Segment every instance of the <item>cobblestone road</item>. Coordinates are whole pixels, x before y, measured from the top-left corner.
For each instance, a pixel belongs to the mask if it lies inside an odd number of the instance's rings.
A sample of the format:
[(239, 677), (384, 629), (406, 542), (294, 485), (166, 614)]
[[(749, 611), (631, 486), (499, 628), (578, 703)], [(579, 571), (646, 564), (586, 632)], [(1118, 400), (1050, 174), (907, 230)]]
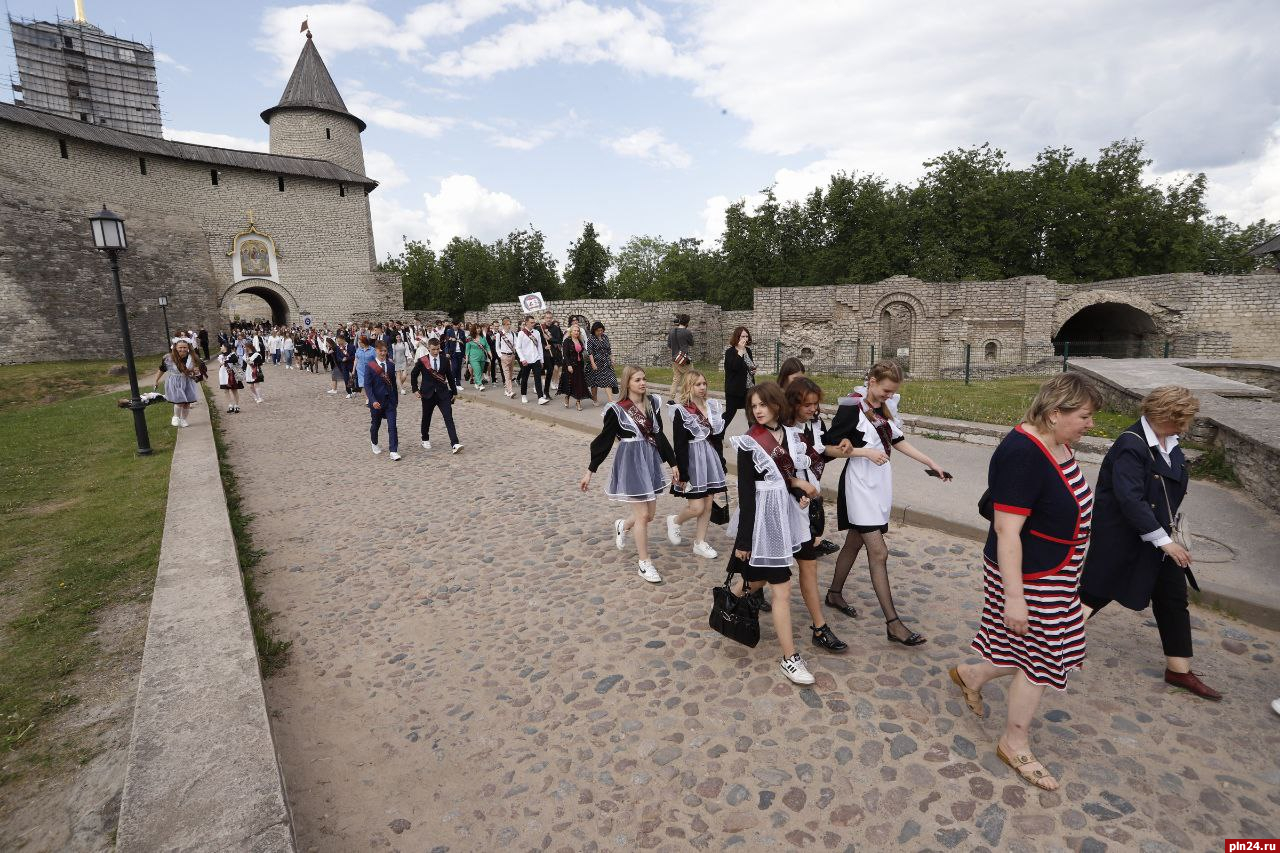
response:
[[(981, 598), (978, 547), (921, 529), (894, 529), (890, 569), (901, 610), (931, 641), (916, 651), (887, 644), (863, 568), (852, 576), (862, 618), (829, 617), (851, 651), (837, 657), (800, 644), (818, 679), (813, 689), (789, 685), (777, 669), (778, 648), (770, 625), (755, 651), (725, 641), (706, 627), (710, 585), (722, 579), (722, 561), (705, 562), (653, 535), (651, 549), (666, 583), (652, 587), (635, 577), (634, 553), (614, 550), (610, 526), (617, 512), (600, 494), (601, 476), (586, 497), (575, 490), (588, 453), (583, 435), (463, 402), (456, 409), (465, 450), (457, 456), (418, 448), (418, 406), (411, 397), (401, 410), (403, 462), (371, 456), (364, 405), (324, 394), (320, 377), (274, 370), (264, 388), (269, 402), (222, 419), (258, 546), (266, 549), (259, 580), (280, 632), (295, 642), (292, 661), (266, 688), (301, 850), (438, 850), (939, 849), (1221, 851), (1223, 838), (1280, 836), (1280, 721), (1268, 706), (1280, 693), (1276, 664), (1280, 635), (1196, 610), (1197, 671), (1228, 696), (1217, 706), (1164, 686), (1156, 632), (1148, 616), (1110, 610), (1089, 627), (1089, 661), (1065, 694), (1048, 693), (1033, 736), (1035, 748), (1064, 784), (1057, 793), (1039, 793), (1021, 782), (993, 754), (1005, 708), (1001, 690), (989, 688), (990, 718), (978, 721), (964, 709), (945, 669), (967, 656)], [(729, 545), (716, 529), (711, 544), (724, 553)], [(658, 513), (680, 506), (667, 496)]]

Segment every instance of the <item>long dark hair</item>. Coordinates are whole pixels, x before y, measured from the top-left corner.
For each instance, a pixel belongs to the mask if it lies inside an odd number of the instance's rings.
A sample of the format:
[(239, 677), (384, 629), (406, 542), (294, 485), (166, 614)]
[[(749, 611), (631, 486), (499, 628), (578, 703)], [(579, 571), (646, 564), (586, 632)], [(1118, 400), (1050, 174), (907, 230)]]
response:
[(791, 408), (786, 396), (782, 389), (776, 382), (767, 381), (756, 385), (749, 390), (747, 397), (747, 412), (749, 419), (756, 423), (751, 403), (752, 397), (758, 397), (765, 404), (775, 410), (778, 424), (788, 423), (791, 418)]
[(779, 371), (777, 381), (780, 386), (784, 389), (788, 388), (790, 382), (794, 376), (799, 375), (803, 376), (806, 372), (804, 364), (797, 357), (789, 357), (782, 362)]

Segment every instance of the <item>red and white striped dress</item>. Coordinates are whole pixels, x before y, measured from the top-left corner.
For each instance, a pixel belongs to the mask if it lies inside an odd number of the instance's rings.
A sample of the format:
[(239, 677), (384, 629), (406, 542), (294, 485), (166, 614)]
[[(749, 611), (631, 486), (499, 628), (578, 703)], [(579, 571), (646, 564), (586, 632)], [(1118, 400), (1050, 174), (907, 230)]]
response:
[(1066, 690), (1068, 670), (1082, 667), (1086, 652), (1083, 612), (1078, 594), (1079, 578), (1086, 550), (1092, 515), (1093, 494), (1073, 455), (1067, 462), (1058, 463), (1080, 509), (1079, 539), (1070, 558), (1060, 571), (1048, 576), (1023, 580), (1023, 592), (1028, 608), (1028, 632), (1023, 636), (1014, 635), (1003, 622), (1004, 601), (1003, 581), (998, 567), (990, 558), (984, 557), (984, 601), (980, 629), (970, 645), (987, 661), (997, 666), (1019, 668), (1033, 684)]

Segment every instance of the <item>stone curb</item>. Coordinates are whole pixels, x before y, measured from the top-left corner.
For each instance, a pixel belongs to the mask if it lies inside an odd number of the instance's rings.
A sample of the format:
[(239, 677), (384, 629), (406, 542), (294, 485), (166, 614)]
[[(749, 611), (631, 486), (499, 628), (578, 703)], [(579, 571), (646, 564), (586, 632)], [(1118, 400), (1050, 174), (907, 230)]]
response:
[[(1215, 584), (1211, 581), (1199, 580), (1201, 592), (1190, 591), (1194, 601), (1202, 605), (1221, 608), (1245, 622), (1280, 631), (1280, 610), (1258, 601), (1245, 591)], [(896, 523), (925, 528), (976, 541), (985, 541), (988, 531), (986, 524), (964, 522), (946, 518), (927, 509), (894, 501), (891, 510), (891, 520)], [(546, 411), (550, 406), (529, 405), (528, 411), (516, 410), (493, 399), (471, 395), (457, 398), (468, 403), (477, 403), (508, 412), (516, 416), (578, 431), (593, 436), (598, 432), (589, 425), (558, 417), (556, 413)], [(916, 422), (968, 427), (969, 422), (918, 418)], [(996, 426), (984, 424), (972, 424), (983, 429), (980, 435), (1005, 435)], [(824, 485), (822, 492), (824, 500), (833, 502), (838, 498), (835, 490)], [(729, 472), (736, 475), (737, 467), (734, 459), (726, 459)], [(1096, 442), (1111, 445), (1107, 439), (1091, 439)], [(991, 445), (998, 444), (998, 437)], [(1098, 454), (1099, 460), (1105, 450)]]
[(141, 667), (115, 848), (123, 853), (164, 850), (209, 851), (239, 850), (292, 853), (295, 849), (291, 819), (268, 716), (255, 646), (207, 408), (198, 404), (191, 409), (190, 427), (179, 432), (173, 454), (164, 530)]

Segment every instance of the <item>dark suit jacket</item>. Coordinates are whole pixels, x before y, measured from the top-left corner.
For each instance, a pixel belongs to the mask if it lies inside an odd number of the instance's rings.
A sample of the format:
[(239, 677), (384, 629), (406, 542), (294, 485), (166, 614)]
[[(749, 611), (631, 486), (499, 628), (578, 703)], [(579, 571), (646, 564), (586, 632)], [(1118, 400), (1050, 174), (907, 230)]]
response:
[(425, 356), (416, 362), (411, 373), (411, 390), (415, 393), (421, 392), (424, 399), (434, 396), (442, 402), (451, 402), (457, 394), (457, 387), (451, 368), (451, 359), (441, 352), (439, 373), (445, 376), (447, 383), (442, 383), (434, 376), (428, 368), (430, 364), (430, 356)]
[[(1188, 489), (1189, 471), (1182, 449), (1176, 447), (1171, 454), (1171, 465), (1166, 465), (1158, 449), (1148, 447), (1140, 421), (1126, 429), (1113, 444), (1102, 463), (1095, 495), (1091, 541), (1082, 576), (1081, 589), (1090, 595), (1116, 601), (1133, 610), (1142, 610), (1148, 606), (1165, 553), (1139, 537), (1160, 528), (1169, 533), (1171, 512), (1175, 516)], [(1187, 575), (1195, 587), (1194, 576)]]
[(393, 362), (389, 357), (382, 376), (378, 376), (376, 360), (371, 361), (366, 370), (365, 384), (364, 388), (370, 409), (375, 401), (380, 403), (382, 410), (395, 408), (398, 402), (398, 393)]

